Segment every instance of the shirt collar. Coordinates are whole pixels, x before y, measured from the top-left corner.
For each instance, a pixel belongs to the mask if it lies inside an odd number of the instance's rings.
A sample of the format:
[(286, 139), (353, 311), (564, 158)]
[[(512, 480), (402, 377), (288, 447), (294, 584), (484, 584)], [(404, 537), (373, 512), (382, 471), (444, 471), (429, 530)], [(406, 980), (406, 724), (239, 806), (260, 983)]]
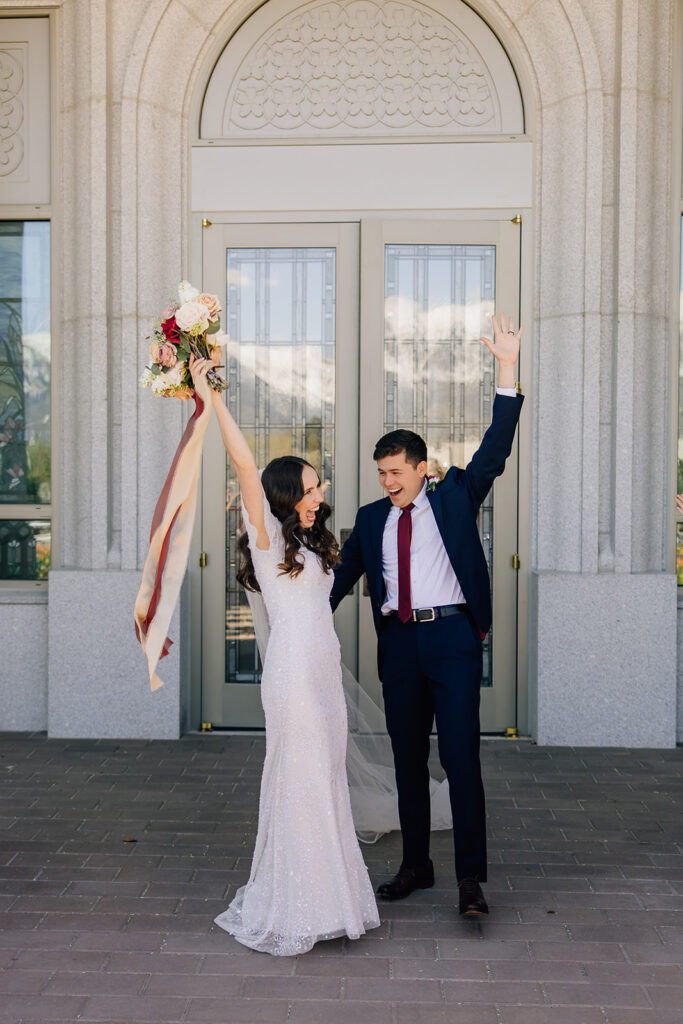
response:
[[(429, 499), (427, 493), (428, 480), (425, 476), (423, 487), (413, 501), (414, 506), (416, 510), (423, 510), (429, 503)], [(395, 518), (401, 515), (401, 508), (393, 505), (389, 513)]]

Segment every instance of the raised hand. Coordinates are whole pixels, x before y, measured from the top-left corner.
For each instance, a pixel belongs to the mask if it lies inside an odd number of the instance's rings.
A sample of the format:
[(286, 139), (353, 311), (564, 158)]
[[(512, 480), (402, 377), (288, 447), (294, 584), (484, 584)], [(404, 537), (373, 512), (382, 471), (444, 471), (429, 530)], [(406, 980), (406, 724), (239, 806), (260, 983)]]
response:
[(495, 313), (491, 317), (495, 340), (493, 342), (487, 337), (479, 338), (489, 349), (501, 365), (510, 364), (514, 365), (517, 360), (524, 327), (520, 326), (519, 330), (515, 333), (513, 318), (508, 318), (507, 327), (505, 313), (500, 313), (497, 318)]
[(192, 354), (189, 359), (188, 364), (196, 393), (198, 394), (205, 404), (211, 401), (212, 390), (207, 379), (207, 373), (215, 367), (215, 362), (211, 359), (198, 359)]
[(501, 313), (497, 316), (494, 312), (491, 318), (494, 334), (494, 342), (487, 337), (480, 338), (499, 363), (498, 387), (515, 387), (514, 370), (519, 353), (521, 339), (524, 329), (522, 325), (515, 333), (513, 317), (506, 318), (505, 313)]

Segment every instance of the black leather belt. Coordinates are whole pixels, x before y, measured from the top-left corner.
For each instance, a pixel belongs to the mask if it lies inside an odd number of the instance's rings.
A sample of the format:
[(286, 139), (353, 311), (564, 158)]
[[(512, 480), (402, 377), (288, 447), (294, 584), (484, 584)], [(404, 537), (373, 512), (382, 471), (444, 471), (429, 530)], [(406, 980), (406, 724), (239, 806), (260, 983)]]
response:
[[(408, 622), (430, 622), (434, 621), (438, 618), (459, 614), (468, 614), (469, 610), (467, 604), (464, 603), (426, 608), (414, 609)], [(390, 615), (397, 615), (397, 612), (392, 611)]]

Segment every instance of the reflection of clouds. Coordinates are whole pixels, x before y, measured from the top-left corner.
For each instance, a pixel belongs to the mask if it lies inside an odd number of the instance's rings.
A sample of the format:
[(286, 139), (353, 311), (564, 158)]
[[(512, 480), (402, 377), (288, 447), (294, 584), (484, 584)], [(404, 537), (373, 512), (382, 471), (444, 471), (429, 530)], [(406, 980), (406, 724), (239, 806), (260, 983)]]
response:
[(492, 358), (479, 339), (484, 334), (491, 335), (490, 319), (493, 311), (493, 302), (489, 301), (467, 305), (445, 304), (426, 309), (413, 299), (401, 296), (393, 296), (385, 300), (385, 372), (396, 375), (398, 388), (402, 391), (424, 384), (435, 387), (450, 382), (452, 372), (457, 384), (473, 385), (479, 383)]
[[(334, 361), (325, 357), (319, 345), (288, 344), (271, 344), (267, 346), (230, 341), (228, 343), (228, 356), (236, 360), (240, 367), (241, 387), (253, 376), (270, 388), (270, 400), (283, 399), (289, 401), (294, 397), (298, 401), (304, 400), (308, 408), (310, 427), (321, 426), (310, 419), (312, 409), (317, 411), (313, 414), (320, 417), (322, 402), (332, 404), (334, 400)], [(272, 341), (279, 340), (273, 336)]]
[(248, 287), (252, 284), (252, 280), (249, 276), (239, 269), (234, 267), (230, 267), (227, 272), (227, 284), (238, 287)]
[(22, 355), (24, 379), (23, 384), (25, 394), (38, 403), (46, 403), (45, 409), (34, 406), (31, 419), (47, 422), (49, 415), (50, 367), (51, 355), (51, 336), (49, 332), (42, 331), (31, 334), (22, 335), (23, 348)]
[(401, 295), (396, 295), (385, 298), (385, 326), (386, 336), (402, 341), (421, 339), (432, 341), (459, 340), (478, 340), (482, 333), (491, 333), (490, 321), (494, 308), (493, 300), (489, 300), (467, 304), (447, 303), (424, 308), (417, 300)]

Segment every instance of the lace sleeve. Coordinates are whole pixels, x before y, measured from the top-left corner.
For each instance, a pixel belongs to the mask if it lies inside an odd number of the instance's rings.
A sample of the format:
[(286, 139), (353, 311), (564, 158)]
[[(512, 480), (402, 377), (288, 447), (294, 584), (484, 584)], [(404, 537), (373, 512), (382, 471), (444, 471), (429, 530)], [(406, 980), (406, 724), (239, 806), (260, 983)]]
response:
[[(279, 559), (283, 541), (280, 521), (274, 516), (263, 490), (264, 525), (270, 544), (270, 550), (277, 552)], [(253, 557), (255, 552), (262, 552), (257, 547), (257, 531), (248, 514), (246, 507), (242, 503), (242, 519), (248, 536), (250, 549)]]

